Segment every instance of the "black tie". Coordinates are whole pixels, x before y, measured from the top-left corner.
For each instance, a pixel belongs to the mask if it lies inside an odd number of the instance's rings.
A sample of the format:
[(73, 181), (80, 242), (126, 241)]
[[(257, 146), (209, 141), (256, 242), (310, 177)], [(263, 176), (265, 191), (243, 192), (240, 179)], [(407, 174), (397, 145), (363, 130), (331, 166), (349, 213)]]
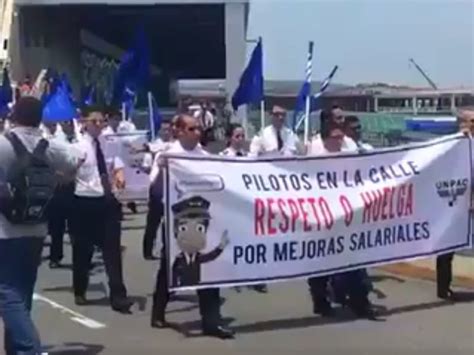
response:
[(99, 140), (96, 137), (94, 140), (96, 147), (96, 158), (98, 166), (98, 169), (104, 191), (107, 194), (111, 192), (111, 188), (106, 164), (104, 156)]
[(240, 151), (239, 150), (236, 154), (236, 156), (241, 157), (243, 157), (243, 153)]
[(281, 136), (281, 131), (279, 130), (278, 129), (276, 133), (277, 137), (277, 142), (279, 152), (283, 147), (284, 143), (283, 145), (283, 140)]

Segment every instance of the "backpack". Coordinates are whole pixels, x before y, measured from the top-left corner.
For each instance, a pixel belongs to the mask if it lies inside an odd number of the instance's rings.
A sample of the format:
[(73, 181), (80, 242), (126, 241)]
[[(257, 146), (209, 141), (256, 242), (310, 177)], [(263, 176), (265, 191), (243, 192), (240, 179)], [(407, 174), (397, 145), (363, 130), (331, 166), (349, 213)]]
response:
[(46, 222), (48, 218), (47, 210), (49, 203), (53, 196), (56, 185), (56, 178), (55, 171), (50, 167), (45, 154), (49, 144), (47, 140), (41, 139), (33, 151), (29, 152), (15, 133), (9, 132), (4, 135), (11, 143), (16, 155), (16, 159), (11, 168), (5, 177), (5, 181), (0, 192), (0, 211), (10, 223), (14, 224), (29, 225), (34, 225)]

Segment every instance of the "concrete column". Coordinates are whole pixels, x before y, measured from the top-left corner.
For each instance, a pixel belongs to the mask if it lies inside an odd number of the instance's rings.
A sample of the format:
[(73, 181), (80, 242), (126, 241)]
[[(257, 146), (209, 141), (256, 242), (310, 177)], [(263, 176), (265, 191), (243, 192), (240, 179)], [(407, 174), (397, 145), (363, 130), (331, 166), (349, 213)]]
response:
[(451, 110), (453, 113), (456, 111), (456, 103), (455, 96), (453, 93), (450, 98), (450, 102)]
[(8, 51), (8, 55), (10, 59), (10, 74), (13, 81), (17, 82), (23, 78), (25, 73), (23, 69), (24, 67), (24, 41), (22, 36), (20, 23), (21, 21), (21, 14), (18, 7), (15, 6), (12, 20)]
[[(225, 3), (225, 25), (226, 59), (226, 90), (229, 102), (236, 88), (237, 88), (241, 73), (246, 63), (246, 43), (247, 21), (248, 4), (242, 3)], [(233, 120), (246, 123), (246, 113), (244, 109), (239, 109), (238, 116)]]
[(412, 98), (412, 106), (413, 114), (416, 115), (417, 115), (418, 111), (418, 106), (417, 97), (415, 96), (413, 97)]
[(374, 97), (374, 112), (378, 112), (378, 97)]

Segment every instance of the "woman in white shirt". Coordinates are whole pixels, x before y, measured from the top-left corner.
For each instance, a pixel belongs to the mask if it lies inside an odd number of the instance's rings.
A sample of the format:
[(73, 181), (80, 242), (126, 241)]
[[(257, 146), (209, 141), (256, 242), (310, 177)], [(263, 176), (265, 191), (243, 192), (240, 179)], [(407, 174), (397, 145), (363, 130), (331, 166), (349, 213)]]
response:
[(227, 142), (227, 148), (220, 152), (220, 155), (225, 156), (238, 156), (242, 157), (248, 155), (244, 148), (245, 138), (245, 132), (243, 127), (239, 124), (230, 124), (226, 131), (225, 135)]

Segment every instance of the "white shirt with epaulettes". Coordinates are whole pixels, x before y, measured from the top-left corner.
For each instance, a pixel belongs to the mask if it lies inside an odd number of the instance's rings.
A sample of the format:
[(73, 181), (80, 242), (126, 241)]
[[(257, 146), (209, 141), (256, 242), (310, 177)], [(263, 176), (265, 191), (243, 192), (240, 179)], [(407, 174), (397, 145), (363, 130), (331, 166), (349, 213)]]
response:
[[(236, 156), (243, 157), (247, 156), (247, 152), (246, 152), (243, 150), (236, 151), (233, 147), (227, 147), (227, 148), (220, 152), (219, 155), (223, 156), (227, 156), (238, 157)], [(240, 156), (237, 154), (240, 153), (242, 154)]]
[[(104, 190), (99, 172), (98, 164), (96, 156), (96, 144), (94, 138), (87, 133), (84, 133), (79, 139), (79, 141), (74, 146), (76, 153), (80, 159), (84, 159), (84, 161), (78, 170), (76, 177), (75, 195), (82, 197), (101, 197), (105, 195)], [(99, 136), (99, 141), (106, 163), (109, 174), (111, 174), (114, 169), (119, 169), (124, 168), (124, 164), (122, 160), (119, 156), (105, 156), (104, 149), (105, 144), (103, 136)]]
[(290, 156), (299, 154), (301, 151), (299, 138), (293, 131), (286, 127), (282, 127), (280, 130), (280, 135), (284, 146), (279, 151), (278, 146), (277, 130), (273, 125), (269, 125), (262, 130), (259, 135), (254, 137), (251, 142), (249, 152), (249, 156), (263, 156), (261, 155), (270, 156)]

